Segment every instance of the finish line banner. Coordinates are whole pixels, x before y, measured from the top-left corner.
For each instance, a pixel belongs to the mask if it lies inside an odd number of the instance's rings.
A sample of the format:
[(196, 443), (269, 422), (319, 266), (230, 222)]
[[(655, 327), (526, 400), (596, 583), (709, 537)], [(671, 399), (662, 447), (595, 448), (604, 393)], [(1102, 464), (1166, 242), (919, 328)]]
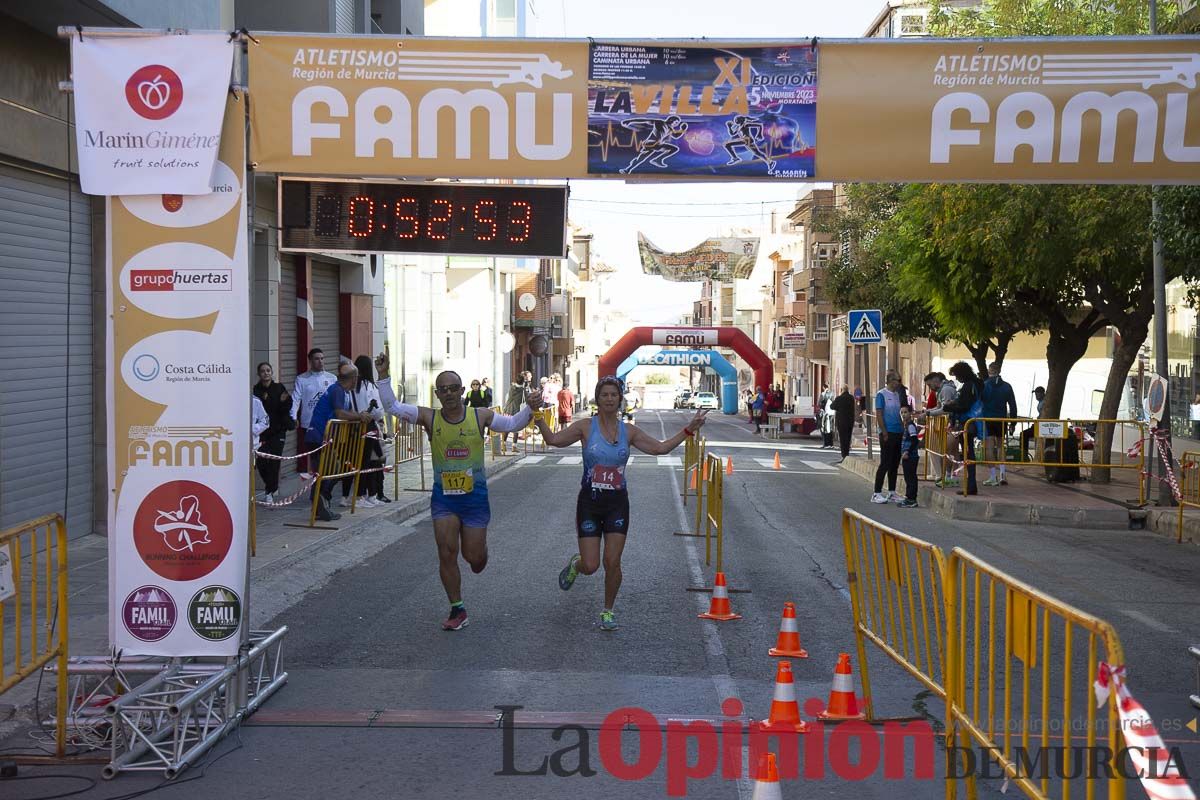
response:
[(823, 143), (818, 168), (822, 180), (940, 182), (956, 181), (1122, 183), (1200, 183), (1200, 41), (1195, 36), (1081, 40), (951, 40), (821, 44), (821, 101), (817, 136)]
[(206, 195), (129, 195), (107, 198), (108, 328), (107, 414), (109, 501), (109, 635), (111, 646), (127, 654), (179, 656), (236, 654), (241, 640), (247, 567), (250, 432), (249, 295), (245, 192), (244, 101), (228, 98), (213, 191)]

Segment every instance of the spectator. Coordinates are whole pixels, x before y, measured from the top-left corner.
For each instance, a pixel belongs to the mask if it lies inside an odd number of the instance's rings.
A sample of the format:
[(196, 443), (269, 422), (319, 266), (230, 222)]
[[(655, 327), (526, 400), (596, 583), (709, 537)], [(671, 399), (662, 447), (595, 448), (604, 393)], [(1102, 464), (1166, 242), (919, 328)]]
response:
[[(312, 414), (319, 399), (336, 380), (334, 375), (324, 370), (324, 354), (320, 348), (312, 348), (308, 354), (309, 371), (296, 376), (292, 398), (291, 416), (298, 424), (298, 449), (302, 453), (312, 449), (306, 447)], [(297, 461), (301, 479), (307, 480), (313, 476), (308, 456), (302, 455)]]
[[(927, 438), (925, 444), (927, 454), (936, 473), (935, 484), (940, 487), (944, 484), (951, 485), (958, 482), (953, 476), (946, 476), (946, 456), (957, 458), (957, 436), (953, 435), (955, 426), (948, 417), (946, 429), (946, 437), (944, 442), (932, 442)], [(940, 372), (931, 372), (925, 376), (924, 383), (933, 398), (932, 403), (927, 398), (927, 408), (917, 418), (924, 418), (930, 416), (950, 416), (943, 409), (957, 397), (957, 385)], [(945, 446), (945, 453), (941, 453), (935, 448)]]
[[(1001, 378), (999, 362), (993, 362), (987, 366), (989, 376), (984, 385), (983, 396), (983, 416), (990, 418), (1010, 419), (1019, 415), (1014, 391), (1011, 385)], [(984, 485), (992, 486), (1007, 485), (1005, 460), (1006, 438), (1011, 423), (1000, 421), (988, 421), (986, 425), (985, 459), (989, 461), (998, 461), (1000, 465), (993, 464), (989, 465), (989, 476)]]
[[(383, 471), (376, 471), (383, 463), (383, 452), (380, 437), (384, 414), (372, 367), (371, 358), (362, 354), (353, 363), (358, 375), (351, 401), (354, 410), (367, 412), (371, 419), (367, 426), (367, 434), (373, 434), (365, 440), (360, 468), (371, 471), (359, 476), (357, 505), (370, 508), (390, 501), (383, 493)], [(353, 486), (353, 476), (348, 476), (342, 480), (342, 507), (350, 506), (347, 499)]]
[(831, 400), (829, 406), (834, 416), (841, 453), (841, 459), (838, 463), (847, 459), (851, 447), (852, 433), (857, 413), (857, 405), (847, 386), (843, 386), (841, 394)]
[[(1020, 435), (1021, 458), (1025, 459), (1029, 459), (1029, 445), (1035, 436), (1036, 428), (1036, 423), (1032, 423)], [(1036, 416), (1041, 419), (1046, 393), (1045, 387), (1037, 386), (1033, 391), (1034, 398), (1036, 402)]]
[[(255, 435), (258, 439), (258, 449), (262, 452), (277, 456), (282, 455), (285, 445), (287, 432), (296, 427), (292, 414), (293, 400), (283, 385), (273, 380), (273, 369), (269, 363), (263, 362), (257, 366), (258, 381), (252, 389), (252, 393), (267, 418), (267, 426), (261, 430), (255, 430)], [(264, 483), (263, 501), (270, 503), (277, 502), (281, 461), (267, 458), (257, 458), (256, 467)]]
[(558, 418), (560, 429), (570, 424), (573, 414), (575, 400), (574, 396), (568, 386), (564, 385), (557, 394)]
[(754, 424), (754, 411), (753, 407), (754, 401), (754, 392), (747, 388), (744, 393), (744, 398), (746, 405), (748, 416), (748, 424)]
[(914, 419), (914, 415), (910, 406), (906, 405), (900, 408), (902, 429), (901, 448), (901, 459), (906, 486), (906, 494), (905, 499), (896, 505), (903, 508), (917, 508), (918, 482), (918, 470), (920, 439), (919, 429)]
[[(533, 377), (531, 372), (525, 371), (516, 376), (521, 380), (515, 380), (511, 385), (505, 404), (504, 413), (510, 416), (515, 416), (526, 403), (526, 395), (531, 389)], [(519, 431), (512, 431), (514, 445), (518, 442)]]
[(266, 411), (259, 399), (252, 394), (252, 436), (258, 437), (269, 428), (269, 419)]
[[(373, 417), (366, 411), (352, 411), (352, 399), (358, 379), (358, 372), (354, 364), (340, 364), (336, 382), (328, 387), (315, 404), (310, 419), (311, 427), (306, 430), (307, 437), (304, 443), (311, 448), (319, 446), (324, 440), (328, 422), (334, 419), (369, 423)], [(334, 481), (321, 481), (320, 496), (317, 501), (317, 518), (323, 521), (332, 521), (340, 518), (340, 514), (334, 512), (330, 509)]]
[(959, 383), (957, 395), (953, 401), (944, 405), (942, 410), (952, 416), (962, 428), (961, 435), (965, 442), (965, 459), (967, 478), (967, 495), (976, 495), (977, 491), (974, 443), (979, 434), (978, 425), (974, 424), (967, 426), (963, 425), (968, 419), (983, 416), (983, 383), (968, 363), (961, 361), (954, 364), (950, 369), (950, 373)]
[[(897, 371), (888, 369), (885, 375), (885, 387), (877, 392), (875, 400), (875, 413), (880, 445), (880, 461), (876, 471), (871, 502), (881, 504), (901, 500), (895, 490), (900, 461), (903, 429), (900, 412), (901, 407), (911, 405)], [(887, 480), (888, 489), (886, 493), (882, 491), (885, 476)]]
[(494, 400), (493, 392), (489, 384), (489, 378), (483, 378), (481, 387), (484, 395), (484, 407), (491, 408)]
[(766, 400), (764, 390), (759, 386), (752, 402), (752, 420), (756, 427), (756, 434), (761, 434), (761, 428), (763, 417), (766, 414), (765, 405)]
[(553, 406), (556, 402), (557, 391), (547, 376), (543, 376), (539, 381), (539, 386), (542, 396), (543, 407), (548, 406)]
[(490, 401), (487, 395), (483, 392), (480, 380), (472, 380), (470, 386), (470, 390), (467, 394), (466, 399), (468, 407), (473, 408), (486, 408), (490, 406)]
[(827, 384), (823, 384), (822, 389), (817, 401), (817, 410), (823, 441), (821, 449), (831, 449), (833, 445), (834, 422), (832, 410), (828, 407), (833, 399), (833, 394)]

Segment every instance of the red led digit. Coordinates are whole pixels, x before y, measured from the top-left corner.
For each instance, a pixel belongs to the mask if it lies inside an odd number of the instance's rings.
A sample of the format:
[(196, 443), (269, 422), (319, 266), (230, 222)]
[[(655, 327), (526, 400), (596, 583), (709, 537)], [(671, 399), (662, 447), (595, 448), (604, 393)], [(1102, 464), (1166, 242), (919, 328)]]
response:
[(419, 214), (420, 208), (419, 201), (415, 198), (407, 197), (397, 200), (394, 207), (395, 225), (394, 232), (396, 237), (402, 239), (412, 239), (417, 237), (420, 232)]
[(453, 205), (449, 200), (441, 199), (431, 201), (430, 215), (427, 224), (427, 234), (429, 239), (443, 240), (448, 239), (451, 227), (450, 223), (453, 216)]
[(532, 209), (530, 203), (523, 201), (515, 201), (510, 204), (508, 212), (508, 237), (510, 242), (521, 243), (529, 239), (531, 232)]
[(362, 238), (372, 234), (375, 226), (374, 210), (375, 202), (368, 196), (355, 196), (348, 202), (348, 231), (352, 237)]
[(474, 209), (475, 231), (475, 238), (480, 241), (491, 241), (496, 238), (497, 230), (497, 209), (495, 200), (482, 200), (475, 203)]

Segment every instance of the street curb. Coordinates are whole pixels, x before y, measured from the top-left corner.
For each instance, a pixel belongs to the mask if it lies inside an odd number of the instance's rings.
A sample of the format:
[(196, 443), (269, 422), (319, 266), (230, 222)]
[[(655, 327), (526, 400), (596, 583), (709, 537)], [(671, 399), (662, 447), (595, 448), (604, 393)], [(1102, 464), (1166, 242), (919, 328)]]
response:
[[(961, 495), (938, 490), (927, 482), (922, 482), (918, 492), (918, 503), (946, 518), (964, 521), (1024, 525), (1043, 525), (1064, 528), (1078, 528), (1116, 530), (1129, 530), (1131, 526), (1131, 510), (1114, 502), (1111, 508), (1085, 508), (993, 500), (969, 500)], [(871, 483), (878, 463), (859, 456), (850, 456), (838, 466)], [(1175, 536), (1176, 512), (1151, 512), (1153, 530)], [(1200, 517), (1185, 518), (1185, 538), (1190, 536), (1194, 542), (1200, 540)]]

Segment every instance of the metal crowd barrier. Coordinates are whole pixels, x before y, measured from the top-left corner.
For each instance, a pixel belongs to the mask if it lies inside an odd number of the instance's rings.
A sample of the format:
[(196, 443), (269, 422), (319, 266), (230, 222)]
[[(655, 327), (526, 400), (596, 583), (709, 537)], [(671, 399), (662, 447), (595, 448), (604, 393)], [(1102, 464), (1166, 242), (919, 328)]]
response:
[[(723, 515), (723, 474), (720, 457), (714, 454), (707, 454), (704, 464), (708, 467), (708, 474), (705, 480), (705, 502), (701, 504), (699, 492), (697, 496), (697, 515), (703, 507), (704, 518), (705, 560), (706, 565), (711, 565), (712, 543), (715, 532), (716, 546), (716, 563), (715, 568), (717, 572), (723, 572), (723, 536), (724, 532)], [(697, 487), (702, 484), (698, 480)]]
[(940, 548), (880, 524), (850, 509), (843, 509), (842, 529), (858, 659), (860, 665), (865, 709), (868, 719), (875, 719), (865, 641), (870, 641), (940, 698), (945, 698), (945, 597), (944, 590), (945, 558)]
[[(691, 448), (690, 455), (694, 460), (691, 464), (691, 469), (694, 470), (695, 494), (697, 501), (694, 526), (694, 530), (678, 532), (674, 535), (698, 538), (705, 536), (702, 530), (704, 518), (703, 513), (706, 492), (705, 487), (709, 480), (709, 466), (705, 460), (706, 440), (700, 437), (688, 437), (686, 441), (687, 446)], [(683, 478), (684, 489), (688, 488), (693, 477), (688, 472), (688, 463), (689, 452), (685, 449), (685, 468)], [(687, 490), (682, 495), (686, 504)]]
[[(55, 747), (57, 756), (64, 757), (68, 700), (67, 664), (68, 660), (68, 558), (65, 522), (61, 514), (49, 514), (0, 532), (0, 695), (51, 662), (57, 660)], [(5, 630), (11, 606), (12, 631)], [(5, 586), (10, 575), (12, 584)], [(5, 649), (11, 644), (11, 654)]]
[(324, 440), (330, 443), (321, 452), (317, 478), (313, 485), (313, 493), (309, 527), (315, 526), (319, 498), (321, 494), (321, 486), (324, 481), (335, 480), (352, 475), (354, 479), (351, 494), (351, 513), (353, 513), (357, 497), (365, 438), (366, 426), (360, 421), (331, 419), (325, 427)]
[(952, 439), (949, 434), (949, 416), (945, 414), (938, 414), (925, 416), (925, 435), (923, 446), (926, 456), (923, 460), (923, 480), (943, 481), (951, 471), (950, 467), (951, 459), (948, 447)]
[(701, 466), (705, 459), (706, 444), (704, 438), (693, 436), (685, 438), (685, 449), (683, 463), (684, 468), (683, 479), (683, 488), (681, 495), (686, 503), (694, 473), (694, 478), (698, 491), (701, 479)]
[(1200, 508), (1200, 452), (1194, 451), (1189, 451), (1184, 453), (1180, 459), (1180, 469), (1178, 479), (1179, 494), (1177, 528), (1177, 542), (1182, 543), (1183, 537), (1184, 507)]
[[(978, 417), (967, 420), (960, 435), (963, 439), (961, 450), (964, 465), (1003, 466), (1025, 466), (1057, 468), (1078, 468), (1093, 473), (1098, 470), (1136, 470), (1138, 477), (1139, 503), (1144, 504), (1146, 495), (1145, 460), (1146, 423), (1134, 420), (1082, 420), (1078, 419), (1044, 420), (1025, 418), (994, 418)], [(1096, 463), (1094, 458), (1096, 451), (1085, 451), (1080, 440), (1080, 462), (1063, 461), (1061, 444), (1056, 450), (1056, 460), (1047, 460), (1049, 442), (1061, 441), (1060, 437), (1040, 435), (1049, 422), (1063, 431), (1064, 437), (1077, 436), (1074, 429), (1095, 426), (1097, 432), (1094, 448), (1107, 440), (1110, 456), (1116, 456), (1109, 464)], [(986, 438), (978, 436), (978, 425), (998, 422), (1003, 425), (999, 446), (999, 459), (988, 457)], [(1033, 435), (1012, 436), (1011, 427), (1016, 424), (1028, 424), (1033, 426)], [(1008, 460), (1008, 445), (1013, 438), (1017, 440), (1018, 456), (1016, 460)], [(1027, 459), (1027, 441), (1033, 441), (1036, 459)], [(1093, 460), (1089, 462), (1082, 460), (1085, 452), (1093, 452)], [(964, 476), (961, 492), (966, 496), (968, 483)], [(966, 438), (970, 434), (974, 445), (969, 447)], [(1113, 436), (1105, 437), (1105, 432), (1113, 432)], [(1127, 435), (1132, 430), (1137, 436)]]
[[(946, 570), (947, 659), (946, 664), (946, 745), (969, 749), (973, 740), (999, 764), (1007, 778), (1036, 800), (1051, 797), (1051, 775), (1064, 775), (1054, 779), (1064, 800), (1071, 795), (1075, 732), (1081, 727), (1088, 761), (1097, 751), (1097, 707), (1092, 692), (1101, 661), (1114, 665), (1125, 664), (1122, 646), (1113, 627), (1014, 578), (957, 547), (951, 552)], [(1107, 779), (1108, 797), (1122, 800), (1126, 786), (1118, 768), (1123, 739), (1117, 711), (1117, 692), (1112, 692), (1107, 703), (1107, 760), (1114, 776)], [(1061, 759), (1061, 772), (1052, 762), (1036, 776), (1028, 766), (1043, 759)], [(1086, 798), (1092, 800), (1100, 780), (1090, 779), (1084, 774)], [(973, 772), (966, 769), (968, 797), (976, 797)], [(946, 780), (946, 798), (956, 798), (957, 780)]]
[(406, 421), (394, 416), (393, 441), (393, 493), (397, 498), (401, 492), (399, 464), (418, 461), (421, 482), (419, 491), (426, 491), (424, 463), (425, 432), (419, 423)]

